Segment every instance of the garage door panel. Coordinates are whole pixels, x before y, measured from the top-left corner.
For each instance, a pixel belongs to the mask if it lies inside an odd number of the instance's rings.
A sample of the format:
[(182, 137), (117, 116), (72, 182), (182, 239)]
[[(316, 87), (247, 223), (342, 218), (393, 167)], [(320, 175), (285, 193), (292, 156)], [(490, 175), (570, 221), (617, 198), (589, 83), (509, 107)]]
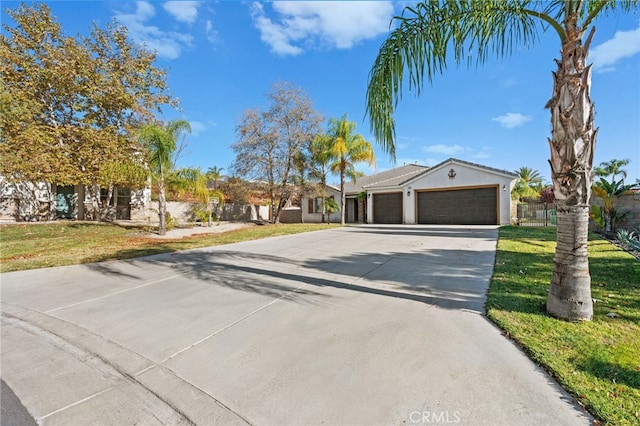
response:
[(402, 192), (396, 193), (373, 194), (373, 203), (374, 223), (379, 224), (402, 224)]
[(430, 191), (418, 193), (418, 224), (454, 224), (469, 225), (480, 224), (493, 225), (497, 224), (497, 190), (495, 186), (486, 188), (473, 188), (457, 190)]

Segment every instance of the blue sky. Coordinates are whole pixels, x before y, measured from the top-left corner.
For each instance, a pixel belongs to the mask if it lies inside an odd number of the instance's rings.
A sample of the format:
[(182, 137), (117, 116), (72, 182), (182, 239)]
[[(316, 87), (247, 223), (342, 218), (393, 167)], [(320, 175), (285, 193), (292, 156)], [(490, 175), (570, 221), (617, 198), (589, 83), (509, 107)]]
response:
[[(163, 119), (183, 118), (191, 122), (193, 133), (187, 138), (188, 146), (179, 162), (179, 166), (221, 167), (228, 171), (234, 158), (230, 145), (235, 141), (235, 126), (246, 108), (266, 108), (265, 95), (276, 81), (291, 81), (309, 94), (317, 110), (327, 118), (347, 115), (358, 124), (357, 131), (373, 142), (377, 153), (376, 172), (394, 167), (391, 159), (374, 143), (365, 114), (365, 96), (368, 73), (380, 46), (388, 33), (390, 20), (408, 2), (278, 2), (266, 3), (247, 1), (189, 2), (47, 1), (67, 35), (86, 34), (92, 21), (102, 26), (114, 19), (127, 26), (133, 39), (158, 52), (157, 65), (168, 70), (168, 81), (172, 94), (180, 99), (182, 111), (166, 110)], [(553, 59), (559, 57), (559, 43), (555, 34), (548, 32), (531, 49), (520, 49), (509, 59), (491, 61), (480, 68), (451, 68), (423, 91), (420, 99), (406, 91), (396, 113), (397, 143), (396, 165), (411, 163), (434, 165), (450, 157), (454, 157), (506, 170), (527, 166), (537, 170), (548, 180), (550, 117), (544, 106), (551, 94)], [(596, 124), (599, 128), (594, 164), (615, 158), (630, 158), (628, 182), (640, 177), (640, 18), (637, 14), (619, 15), (600, 18), (590, 54), (590, 61), (594, 63), (592, 98), (596, 105)], [(2, 8), (18, 6), (19, 2), (3, 1)], [(3, 11), (2, 22), (12, 24)]]

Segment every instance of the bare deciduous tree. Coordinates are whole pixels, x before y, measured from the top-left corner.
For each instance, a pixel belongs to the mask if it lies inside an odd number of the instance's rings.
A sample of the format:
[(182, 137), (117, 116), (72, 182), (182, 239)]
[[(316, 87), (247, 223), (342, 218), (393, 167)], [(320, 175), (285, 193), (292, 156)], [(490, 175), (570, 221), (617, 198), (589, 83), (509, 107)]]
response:
[(252, 109), (246, 110), (236, 129), (237, 141), (232, 145), (236, 158), (232, 168), (236, 175), (246, 178), (266, 182), (268, 189), (273, 221), (278, 224), (281, 210), (294, 192), (293, 181), (296, 162), (300, 155), (308, 152), (311, 143), (320, 129), (321, 115), (313, 108), (312, 101), (306, 93), (289, 83), (280, 82), (274, 85), (267, 95), (271, 105), (267, 111)]

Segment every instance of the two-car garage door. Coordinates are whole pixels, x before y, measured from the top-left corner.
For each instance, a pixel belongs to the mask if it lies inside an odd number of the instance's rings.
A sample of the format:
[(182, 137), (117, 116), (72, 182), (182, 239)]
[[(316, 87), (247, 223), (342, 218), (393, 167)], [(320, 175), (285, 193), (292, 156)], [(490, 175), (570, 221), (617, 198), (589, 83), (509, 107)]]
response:
[(498, 186), (490, 187), (447, 190), (426, 191), (417, 193), (417, 223), (422, 224), (496, 225), (499, 221), (497, 212), (498, 206), (497, 198), (498, 194)]

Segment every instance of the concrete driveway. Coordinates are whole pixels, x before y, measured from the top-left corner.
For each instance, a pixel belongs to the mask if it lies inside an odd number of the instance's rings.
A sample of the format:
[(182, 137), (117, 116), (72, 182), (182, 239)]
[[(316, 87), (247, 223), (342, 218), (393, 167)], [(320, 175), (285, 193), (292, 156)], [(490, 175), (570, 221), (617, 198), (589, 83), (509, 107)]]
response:
[(532, 363), (482, 315), (486, 289), (492, 272), (497, 234), (496, 227), (367, 226), (335, 229), (132, 260), (2, 274), (2, 341), (1, 376), (39, 424), (251, 424), (255, 425), (348, 424), (484, 424), (491, 425), (590, 424), (590, 419), (549, 377)]

